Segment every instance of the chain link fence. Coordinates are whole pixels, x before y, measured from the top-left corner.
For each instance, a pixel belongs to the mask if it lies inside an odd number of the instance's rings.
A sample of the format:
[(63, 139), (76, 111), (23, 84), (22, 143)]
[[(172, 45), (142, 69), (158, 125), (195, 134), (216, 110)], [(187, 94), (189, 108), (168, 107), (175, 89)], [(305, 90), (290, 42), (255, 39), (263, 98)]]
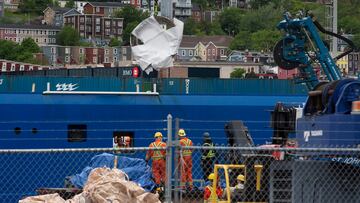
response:
[[(85, 131), (80, 125), (68, 129), (68, 135), (74, 136), (64, 138), (57, 134), (57, 129), (52, 130), (54, 138), (48, 140), (39, 138), (2, 140), (3, 142), (22, 143), (26, 147), (34, 145), (40, 148), (56, 143), (55, 147), (60, 148), (64, 146), (84, 146), (84, 148), (62, 149), (26, 149), (0, 150), (0, 202), (17, 202), (25, 197), (51, 193), (59, 193), (65, 200), (81, 192), (88, 175), (93, 168), (101, 167), (118, 168), (127, 173), (131, 181), (135, 182), (148, 191), (160, 193), (160, 201), (165, 202), (267, 202), (275, 203), (292, 202), (360, 202), (360, 148), (335, 146), (304, 148), (295, 144), (282, 148), (278, 145), (267, 144), (271, 139), (271, 133), (266, 122), (247, 121), (245, 125), (239, 121), (236, 127), (223, 124), (228, 121), (179, 120), (168, 116), (167, 120), (141, 121), (125, 121), (117, 122), (118, 128), (113, 129), (106, 125), (93, 131), (88, 130), (89, 136), (82, 136)], [(160, 173), (160, 177), (166, 175), (158, 185), (154, 182), (154, 161), (145, 162), (145, 156), (152, 148), (144, 147), (154, 141), (154, 133), (158, 131), (162, 132), (167, 146), (157, 149), (166, 151), (166, 173)], [(177, 133), (180, 127), (186, 129), (186, 136), (192, 140), (194, 146), (181, 146)], [(211, 143), (205, 142), (204, 132), (209, 132), (212, 139)], [(114, 148), (91, 148), (95, 146), (105, 146)], [(239, 139), (233, 138), (236, 133)], [(140, 166), (134, 169), (133, 165)], [(134, 161), (130, 165), (129, 160)], [(260, 143), (265, 144), (256, 146)]]
[[(359, 190), (360, 188), (360, 149), (340, 148), (308, 148), (304, 149), (276, 148), (269, 149), (261, 147), (252, 147), (248, 148), (234, 147), (196, 147), (184, 147), (179, 150), (192, 150), (192, 169), (193, 187), (181, 188), (180, 184), (176, 184), (173, 188), (175, 193), (174, 198), (174, 202), (270, 202), (274, 203), (287, 202), (359, 202), (360, 196)], [(180, 177), (176, 183), (181, 182), (181, 177), (184, 175), (182, 169), (174, 172), (174, 177)], [(207, 157), (210, 150), (216, 155), (212, 157)], [(186, 161), (185, 165), (190, 163)]]
[[(354, 148), (308, 148), (304, 149), (294, 148), (233, 147), (221, 146), (208, 147), (194, 146), (192, 147), (173, 147), (173, 153), (171, 170), (170, 179), (170, 187), (165, 185), (165, 191), (171, 191), (170, 196), (162, 195), (161, 200), (166, 203), (166, 198), (171, 198), (173, 202), (290, 202), (359, 202), (360, 196), (360, 149)], [(17, 202), (24, 197), (57, 192), (66, 199), (81, 192), (81, 183), (77, 178), (88, 174), (92, 168), (105, 166), (111, 168), (115, 165), (129, 174), (132, 180), (136, 182), (139, 174), (151, 173), (151, 162), (146, 166), (144, 158), (149, 148), (126, 148), (117, 150), (109, 149), (72, 149), (50, 150), (0, 150), (0, 178), (0, 196), (1, 202)], [(126, 166), (124, 158), (132, 158), (139, 161), (144, 167), (143, 171), (134, 171)], [(191, 159), (184, 160), (180, 155), (185, 150), (192, 150)], [(142, 186), (150, 191), (156, 191), (157, 185), (153, 183), (153, 179), (149, 179), (152, 184)], [(184, 167), (191, 167), (190, 172), (184, 171)], [(217, 188), (216, 193), (212, 193), (213, 188)], [(108, 158), (99, 160), (100, 156)], [(209, 157), (209, 151), (214, 155)], [(191, 177), (186, 179), (184, 176)], [(114, 161), (117, 156), (117, 162)]]

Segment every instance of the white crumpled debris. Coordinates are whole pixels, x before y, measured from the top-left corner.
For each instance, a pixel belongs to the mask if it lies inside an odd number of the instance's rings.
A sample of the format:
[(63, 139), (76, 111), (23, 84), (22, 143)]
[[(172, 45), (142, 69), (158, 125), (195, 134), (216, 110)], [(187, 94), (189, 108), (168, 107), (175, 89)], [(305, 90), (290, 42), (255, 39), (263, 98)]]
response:
[(143, 70), (148, 73), (155, 69), (164, 68), (173, 66), (173, 56), (176, 54), (181, 42), (182, 38), (183, 29), (184, 25), (182, 21), (174, 18), (173, 21), (175, 26), (171, 28), (166, 30), (162, 28), (155, 18), (156, 17), (151, 16), (143, 21), (132, 31), (132, 35), (143, 42), (143, 44), (134, 46), (132, 47), (132, 51), (134, 58)]

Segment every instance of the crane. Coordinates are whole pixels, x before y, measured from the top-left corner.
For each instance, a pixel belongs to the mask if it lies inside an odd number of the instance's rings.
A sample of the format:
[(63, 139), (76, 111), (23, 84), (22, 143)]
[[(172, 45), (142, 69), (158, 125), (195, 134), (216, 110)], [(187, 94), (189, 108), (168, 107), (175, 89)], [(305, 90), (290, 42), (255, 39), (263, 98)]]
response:
[[(360, 137), (356, 135), (360, 133), (360, 126), (353, 123), (360, 122), (360, 109), (351, 108), (360, 104), (360, 81), (352, 79), (343, 78), (335, 62), (337, 60), (353, 51), (355, 47), (352, 41), (338, 34), (325, 30), (311, 13), (301, 12), (294, 18), (288, 12), (284, 14), (284, 19), (277, 26), (278, 29), (284, 31), (284, 36), (276, 45), (274, 49), (274, 59), (280, 68), (291, 70), (297, 68), (301, 74), (296, 78), (297, 82), (305, 83), (309, 91), (308, 97), (302, 110), (302, 116), (296, 119), (296, 110), (291, 107), (287, 107), (281, 104), (277, 104), (272, 114), (272, 126), (274, 129), (273, 144), (285, 144), (289, 133), (295, 132), (297, 141), (303, 144), (316, 144), (337, 145), (341, 144), (352, 145), (360, 144)], [(329, 49), (321, 38), (319, 31), (325, 34), (333, 36), (344, 41), (349, 44), (349, 49), (345, 52), (333, 58), (330, 56)], [(327, 76), (327, 81), (320, 81), (317, 73), (314, 68), (314, 63), (319, 64), (323, 73)]]

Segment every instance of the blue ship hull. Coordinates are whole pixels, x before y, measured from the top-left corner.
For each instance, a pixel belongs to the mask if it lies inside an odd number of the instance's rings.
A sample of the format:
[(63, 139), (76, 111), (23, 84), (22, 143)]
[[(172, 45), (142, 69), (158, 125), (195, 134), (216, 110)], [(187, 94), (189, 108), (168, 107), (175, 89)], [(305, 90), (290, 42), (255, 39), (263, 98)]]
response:
[[(0, 129), (2, 133), (2, 140), (0, 144), (0, 148), (4, 149), (31, 148), (64, 148), (111, 147), (114, 131), (134, 132), (134, 147), (147, 146), (153, 138), (154, 131), (165, 131), (167, 114), (171, 114), (174, 118), (184, 119), (180, 122), (180, 127), (187, 129), (189, 137), (193, 139), (195, 143), (201, 143), (203, 131), (209, 131), (216, 142), (222, 144), (227, 142), (224, 130), (225, 124), (231, 120), (243, 120), (256, 144), (262, 144), (266, 141), (271, 141), (272, 131), (269, 127), (270, 114), (269, 110), (273, 109), (274, 104), (279, 101), (295, 104), (299, 104), (305, 101), (305, 96), (207, 96), (185, 95), (141, 96), (120, 95), (53, 95), (31, 94), (0, 94), (0, 110), (3, 115), (0, 119)], [(85, 125), (87, 133), (86, 139), (81, 142), (68, 142), (68, 125)]]

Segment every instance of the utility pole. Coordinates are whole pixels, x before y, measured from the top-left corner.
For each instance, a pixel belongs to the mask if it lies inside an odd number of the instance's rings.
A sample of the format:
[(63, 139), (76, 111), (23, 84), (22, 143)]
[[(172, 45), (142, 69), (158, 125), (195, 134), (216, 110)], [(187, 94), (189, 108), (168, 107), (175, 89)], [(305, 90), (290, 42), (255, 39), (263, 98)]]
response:
[(4, 11), (5, 13), (4, 5), (4, 3), (5, 5), (4, 0), (0, 0), (0, 17), (4, 17)]
[[(326, 26), (325, 26), (327, 30), (332, 32), (334, 33), (338, 33), (337, 26), (338, 28), (338, 24), (337, 22), (338, 18), (338, 14), (337, 10), (338, 6), (338, 0), (330, 0), (326, 2), (325, 1), (326, 9), (325, 19), (326, 21)], [(338, 42), (336, 37), (327, 36), (327, 40), (329, 40), (331, 44), (330, 49), (331, 53), (335, 55), (338, 49)]]

